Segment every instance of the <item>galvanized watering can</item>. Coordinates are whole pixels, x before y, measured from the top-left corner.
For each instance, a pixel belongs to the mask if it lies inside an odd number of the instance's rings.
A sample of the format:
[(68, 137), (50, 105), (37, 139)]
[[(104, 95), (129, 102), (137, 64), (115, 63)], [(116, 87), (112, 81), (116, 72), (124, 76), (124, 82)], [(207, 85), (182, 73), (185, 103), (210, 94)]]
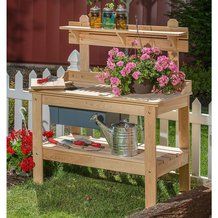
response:
[(137, 137), (137, 125), (126, 121), (125, 120), (118, 123), (112, 125), (112, 128), (109, 128), (104, 124), (100, 121), (97, 114), (95, 114), (89, 119), (95, 121), (97, 125), (98, 125), (106, 139), (111, 149), (111, 153), (114, 155), (121, 156), (129, 157), (132, 156), (137, 155), (137, 148), (138, 144)]

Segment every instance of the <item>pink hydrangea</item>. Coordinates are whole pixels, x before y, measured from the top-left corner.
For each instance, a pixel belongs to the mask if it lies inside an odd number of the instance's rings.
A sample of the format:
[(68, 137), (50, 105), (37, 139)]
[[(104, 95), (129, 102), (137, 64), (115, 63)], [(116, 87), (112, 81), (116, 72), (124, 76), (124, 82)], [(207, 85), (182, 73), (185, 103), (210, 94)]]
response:
[(184, 72), (180, 71), (179, 72), (178, 74), (180, 78), (183, 82), (185, 80), (185, 76), (186, 76)]
[(114, 57), (119, 51), (119, 49), (118, 48), (115, 48), (111, 49), (108, 53), (109, 57)]
[(121, 94), (121, 92), (119, 88), (115, 86), (116, 87), (112, 87), (112, 92), (113, 92), (115, 96), (120, 96)]
[(150, 59), (150, 55), (146, 53), (142, 54), (142, 56), (140, 58), (140, 60), (146, 60)]
[(120, 71), (120, 72), (123, 77), (125, 77), (127, 73), (125, 70), (125, 68)]
[(126, 55), (121, 51), (117, 53), (116, 56), (119, 57), (124, 57)]
[(121, 81), (120, 82), (119, 78), (115, 77), (111, 77), (110, 79), (111, 85), (119, 86), (117, 85), (119, 85)]
[(159, 84), (160, 87), (163, 87), (167, 85), (169, 81), (169, 78), (165, 75), (160, 76), (162, 77), (157, 78), (157, 80)]
[(115, 64), (119, 67), (122, 67), (124, 64), (124, 62), (122, 61), (120, 61)]
[(110, 76), (109, 72), (102, 72), (102, 73), (97, 75), (96, 78), (97, 78), (99, 82), (104, 83), (106, 78), (107, 80)]
[(138, 46), (139, 44), (139, 42), (136, 38), (134, 41), (133, 39), (132, 46)]
[(137, 80), (139, 77), (141, 73), (139, 72), (141, 71), (135, 71), (132, 75), (135, 80)]
[(147, 47), (143, 47), (145, 48), (142, 48), (142, 53), (144, 54), (148, 54), (148, 55), (152, 53), (152, 48)]
[(137, 65), (133, 62), (130, 62), (126, 64), (125, 70), (128, 75), (136, 66)]
[(173, 74), (171, 77), (171, 82), (173, 86), (175, 86), (181, 83), (182, 81), (178, 74)]
[(108, 59), (107, 62), (107, 67), (112, 70), (114, 70), (115, 65), (112, 61)]
[(173, 72), (175, 73), (179, 71), (179, 69), (177, 65), (172, 61), (170, 61), (169, 64), (169, 69)]
[(161, 57), (160, 55), (157, 59), (157, 61), (155, 65), (155, 69), (159, 72), (160, 72), (168, 68), (169, 66), (170, 60), (167, 56), (163, 55)]
[(159, 48), (155, 47), (153, 47), (152, 50), (153, 53), (157, 55), (161, 54), (161, 50)]

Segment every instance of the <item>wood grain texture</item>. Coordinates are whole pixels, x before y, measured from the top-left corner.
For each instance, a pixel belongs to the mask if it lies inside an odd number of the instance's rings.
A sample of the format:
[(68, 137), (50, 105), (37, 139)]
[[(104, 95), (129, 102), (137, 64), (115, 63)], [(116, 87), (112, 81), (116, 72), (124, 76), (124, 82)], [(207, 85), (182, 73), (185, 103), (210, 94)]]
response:
[(156, 108), (151, 106), (146, 106), (148, 107), (145, 107), (144, 123), (145, 129), (145, 197), (146, 195), (145, 206), (146, 208), (150, 207), (156, 204), (157, 191), (156, 187), (157, 177), (156, 156)]
[(42, 118), (42, 100), (41, 95), (34, 93), (33, 95), (32, 104), (32, 108), (34, 116), (33, 117), (33, 159), (35, 163), (35, 167), (33, 169), (33, 181), (36, 183), (41, 184), (43, 181), (43, 166), (42, 147), (42, 122), (41, 124)]
[[(178, 109), (178, 128), (179, 144), (179, 148), (184, 149), (190, 149), (190, 137), (189, 118), (189, 106), (186, 106), (186, 107)], [(179, 177), (180, 191), (182, 192), (191, 190), (190, 189), (190, 174), (189, 163), (179, 169)], [(189, 102), (188, 98), (187, 101), (188, 102)]]

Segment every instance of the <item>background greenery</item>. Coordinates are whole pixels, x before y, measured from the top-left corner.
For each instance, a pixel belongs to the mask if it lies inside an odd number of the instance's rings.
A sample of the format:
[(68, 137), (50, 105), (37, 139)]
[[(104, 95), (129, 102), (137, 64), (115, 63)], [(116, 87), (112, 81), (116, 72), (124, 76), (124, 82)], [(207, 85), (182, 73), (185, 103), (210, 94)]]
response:
[(171, 12), (168, 13), (169, 18), (174, 18), (178, 20), (180, 26), (184, 26), (189, 28), (189, 43), (190, 49), (189, 53), (186, 53), (184, 58), (186, 65), (181, 69), (185, 71), (187, 78), (192, 80), (193, 84), (193, 93), (195, 97), (198, 97), (202, 104), (206, 106), (210, 103), (211, 99), (211, 0), (193, 0), (189, 1), (177, 0), (170, 0), (170, 4), (172, 8)]

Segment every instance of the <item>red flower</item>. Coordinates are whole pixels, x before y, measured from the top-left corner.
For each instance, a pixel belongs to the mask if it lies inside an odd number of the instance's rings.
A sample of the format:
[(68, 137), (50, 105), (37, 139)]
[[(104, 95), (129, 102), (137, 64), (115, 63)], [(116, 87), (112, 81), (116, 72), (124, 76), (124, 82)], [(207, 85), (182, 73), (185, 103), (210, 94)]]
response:
[(16, 153), (15, 152), (11, 146), (11, 144), (10, 144), (12, 139), (11, 138), (9, 135), (7, 138), (7, 153), (12, 154), (12, 155)]
[(48, 138), (52, 138), (54, 134), (54, 132), (52, 131), (44, 131), (43, 134), (44, 137)]
[(32, 151), (32, 135), (30, 134), (28, 135), (23, 135), (22, 140), (21, 146), (21, 150), (24, 155), (27, 155), (31, 153)]
[(35, 166), (35, 164), (33, 160), (33, 157), (32, 156), (30, 157), (25, 158), (21, 161), (20, 166), (21, 168), (24, 172), (28, 172), (32, 170)]

